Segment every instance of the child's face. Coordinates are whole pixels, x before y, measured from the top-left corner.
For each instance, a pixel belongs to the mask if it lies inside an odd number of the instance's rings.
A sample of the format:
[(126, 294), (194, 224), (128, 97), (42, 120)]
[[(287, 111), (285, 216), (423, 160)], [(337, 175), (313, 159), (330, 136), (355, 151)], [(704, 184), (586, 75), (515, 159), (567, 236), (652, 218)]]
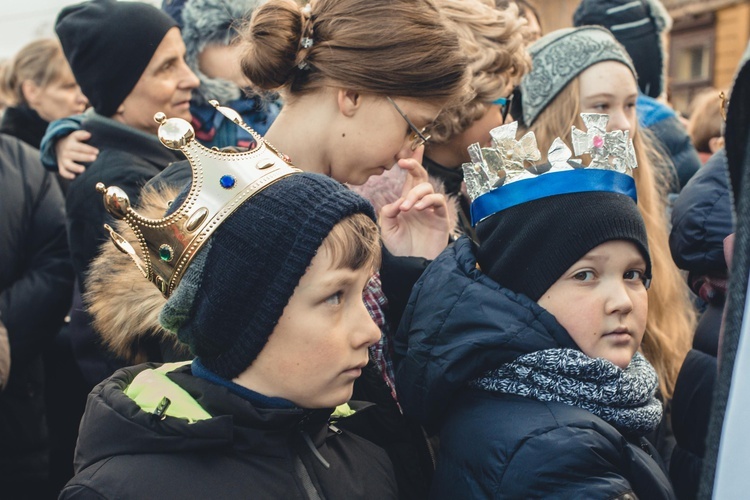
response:
[(629, 68), (624, 64), (614, 61), (606, 61), (592, 65), (580, 74), (579, 81), (581, 108), (580, 113), (601, 113), (608, 114), (610, 118), (607, 127), (607, 132), (616, 130), (629, 131), (631, 139), (637, 126), (636, 103), (638, 92), (637, 82)]
[(251, 366), (234, 381), (266, 396), (285, 398), (304, 408), (323, 408), (334, 407), (347, 401), (352, 395), (354, 381), (368, 362), (368, 347), (380, 339), (380, 330), (371, 318), (363, 302), (363, 291), (373, 272), (369, 267), (358, 270), (331, 268), (331, 259), (325, 248), (321, 247), (292, 295), (266, 345)]
[(640, 346), (645, 331), (648, 308), (647, 290), (642, 279), (647, 265), (634, 243), (621, 240), (604, 243), (594, 248), (567, 270), (543, 295), (538, 303), (553, 315), (567, 331), (583, 353), (592, 358), (605, 358), (624, 370)]

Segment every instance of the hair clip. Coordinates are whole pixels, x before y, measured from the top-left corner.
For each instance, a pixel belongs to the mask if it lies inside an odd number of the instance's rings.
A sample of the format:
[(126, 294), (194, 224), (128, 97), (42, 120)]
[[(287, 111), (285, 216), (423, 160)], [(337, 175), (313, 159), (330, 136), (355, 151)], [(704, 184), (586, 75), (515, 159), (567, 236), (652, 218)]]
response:
[(307, 49), (313, 46), (313, 39), (309, 37), (302, 37), (301, 40), (301, 47), (305, 49)]

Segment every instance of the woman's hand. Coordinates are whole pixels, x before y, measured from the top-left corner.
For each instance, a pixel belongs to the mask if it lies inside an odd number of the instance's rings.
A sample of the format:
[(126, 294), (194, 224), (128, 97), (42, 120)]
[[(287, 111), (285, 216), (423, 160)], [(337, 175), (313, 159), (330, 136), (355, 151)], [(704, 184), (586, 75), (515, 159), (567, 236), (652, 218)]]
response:
[(84, 172), (86, 167), (81, 163), (90, 163), (96, 160), (99, 150), (85, 142), (90, 139), (91, 135), (88, 131), (82, 130), (77, 130), (58, 140), (55, 146), (55, 151), (57, 159), (59, 173), (63, 178), (73, 180), (78, 175)]
[(427, 170), (420, 164), (421, 154), (418, 158), (402, 159), (398, 161), (398, 165), (407, 171), (407, 177), (402, 190), (401, 197), (393, 203), (383, 206), (380, 213), (380, 225), (383, 242), (388, 251), (395, 256), (415, 256), (431, 260), (438, 256), (446, 246), (449, 240), (450, 228), (448, 219), (446, 198), (443, 194), (435, 193), (432, 184), (428, 182)]

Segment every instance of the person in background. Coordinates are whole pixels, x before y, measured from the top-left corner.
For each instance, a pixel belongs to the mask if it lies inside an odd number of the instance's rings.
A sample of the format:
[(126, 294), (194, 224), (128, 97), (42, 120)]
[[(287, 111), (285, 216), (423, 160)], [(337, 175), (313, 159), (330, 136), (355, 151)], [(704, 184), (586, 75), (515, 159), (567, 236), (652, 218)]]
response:
[[(261, 134), (265, 133), (280, 109), (281, 104), (277, 95), (261, 96), (252, 92), (247, 81), (240, 68), (241, 48), (239, 32), (261, 0), (176, 0), (163, 3), (162, 9), (178, 22), (186, 49), (185, 61), (201, 82), (192, 94), (191, 105), (192, 122), (199, 140), (209, 147), (236, 147), (249, 148), (253, 146), (252, 137), (218, 112), (208, 101), (214, 100), (237, 111), (245, 122)], [(42, 160), (47, 168), (56, 171), (66, 178), (72, 178), (84, 171), (86, 165), (95, 159), (99, 150), (87, 142), (90, 135), (80, 127), (81, 116), (54, 123), (49, 129), (42, 143)]]
[[(38, 149), (49, 122), (82, 112), (88, 103), (75, 79), (58, 40), (50, 38), (34, 41), (24, 46), (8, 64), (0, 81), (0, 92), (12, 96), (12, 104), (6, 111), (0, 124), (0, 132), (16, 137), (33, 147)], [(67, 315), (66, 321), (52, 342), (47, 345), (43, 354), (45, 381), (45, 394), (50, 442), (50, 484), (52, 489), (59, 489), (72, 475), (71, 459), (85, 397), (88, 392), (72, 352)], [(57, 174), (55, 176), (65, 197), (70, 181)]]
[[(636, 115), (636, 101), (639, 93), (632, 63), (627, 53), (610, 32), (598, 25), (558, 30), (548, 34), (529, 48), (532, 58), (532, 71), (524, 77), (513, 102), (516, 111), (511, 113), (520, 120), (519, 135), (534, 131), (540, 151), (548, 151), (557, 136), (571, 144), (571, 126), (587, 129), (579, 113), (605, 113), (609, 115), (604, 128), (604, 132), (627, 131), (633, 143), (639, 167), (633, 173), (638, 194), (638, 206), (646, 225), (653, 268), (654, 280), (649, 292), (648, 319), (641, 349), (645, 357), (654, 367), (659, 377), (659, 396), (665, 404), (669, 401), (683, 360), (688, 351), (695, 326), (695, 315), (686, 284), (671, 257), (668, 240), (668, 230), (661, 172), (653, 162), (652, 149), (642, 133)], [(666, 459), (670, 457), (672, 441), (666, 417), (656, 436), (650, 436)]]
[(723, 99), (728, 100), (729, 89), (721, 91), (710, 87), (698, 94), (691, 102), (687, 129), (693, 143), (704, 165), (716, 153), (723, 148), (724, 144), (723, 132), (724, 122), (722, 115), (724, 103), (719, 95), (723, 94)]
[(64, 201), (61, 191), (52, 174), (42, 168), (37, 151), (10, 135), (0, 134), (0, 233), (0, 254), (4, 262), (0, 269), (0, 338), (0, 386), (4, 387), (0, 394), (0, 494), (5, 498), (51, 498), (57, 493), (49, 487), (50, 464), (50, 447), (45, 398), (45, 369), (42, 354), (53, 342), (70, 307), (74, 276), (71, 265), (65, 228)]
[(624, 46), (632, 61), (638, 80), (639, 93), (636, 104), (638, 121), (641, 128), (650, 131), (655, 138), (654, 144), (668, 161), (658, 168), (664, 168), (667, 193), (676, 194), (700, 167), (701, 162), (686, 130), (674, 110), (661, 100), (666, 92), (665, 76), (667, 55), (664, 43), (664, 36), (671, 26), (672, 20), (663, 4), (658, 0), (583, 0), (574, 13), (573, 26), (600, 25), (610, 30), (616, 39)]
[[(185, 48), (175, 21), (156, 7), (139, 2), (118, 2), (114, 0), (95, 0), (64, 8), (58, 15), (55, 28), (74, 74), (94, 108), (85, 117), (81, 125), (90, 135), (90, 142), (100, 150), (96, 160), (71, 183), (66, 200), (68, 239), (80, 294), (85, 293), (85, 279), (89, 265), (98, 252), (100, 244), (108, 240), (108, 234), (103, 225), (112, 219), (100, 202), (95, 187), (98, 182), (117, 184), (136, 203), (141, 188), (151, 178), (173, 162), (184, 158), (181, 153), (165, 149), (154, 134), (158, 126), (153, 117), (159, 110), (190, 121), (190, 98), (199, 81), (184, 62)], [(104, 351), (77, 294), (71, 316), (71, 335), (74, 354), (83, 374), (91, 388), (124, 364)], [(170, 356), (175, 342), (161, 344), (153, 342), (141, 344), (142, 349), (152, 351), (154, 355)], [(125, 38), (131, 40), (126, 45), (120, 42)]]
[(17, 137), (34, 148), (39, 149), (42, 138), (50, 122), (83, 112), (87, 105), (87, 101), (75, 79), (58, 40), (54, 39), (41, 39), (32, 42), (21, 48), (11, 61), (7, 64), (0, 80), (0, 92), (12, 97), (12, 103), (6, 110), (0, 123), (0, 132)]
[[(672, 226), (669, 241), (673, 259), (679, 268), (687, 272), (687, 283), (695, 296), (700, 316), (692, 341), (692, 349), (687, 355), (676, 382), (672, 404), (672, 421), (676, 442), (670, 463), (670, 473), (678, 499), (689, 500), (697, 498), (706, 445), (706, 440), (718, 367), (718, 354), (729, 281), (729, 266), (725, 252), (725, 242), (735, 231), (735, 216), (730, 189), (723, 135), (724, 124), (719, 91), (711, 89), (696, 99), (690, 122), (695, 124), (694, 138), (704, 136), (695, 144), (700, 153), (705, 148), (721, 146), (691, 179), (674, 202), (671, 218)], [(713, 123), (712, 113), (717, 115), (720, 124), (717, 130)]]
[[(487, 163), (477, 158), (465, 168), (478, 244), (464, 236), (435, 259), (416, 284), (397, 335), (397, 350), (403, 358), (398, 365), (397, 377), (405, 412), (440, 430), (440, 453), (430, 497), (436, 499), (473, 498), (633, 498), (674, 499), (674, 492), (656, 450), (643, 436), (660, 425), (663, 407), (655, 395), (658, 374), (639, 351), (647, 326), (652, 269), (646, 226), (638, 208), (626, 137), (597, 135), (610, 155), (588, 150), (598, 160), (588, 168), (572, 159), (549, 156), (550, 163), (536, 165), (543, 174), (519, 173), (514, 140), (515, 128), (506, 124), (507, 141), (483, 150)], [(498, 187), (494, 177), (504, 175), (504, 183)], [(610, 161), (621, 166), (620, 171), (610, 170)]]
[[(457, 206), (456, 215), (451, 227), (455, 227), (457, 234), (474, 234), (470, 223), (469, 204), (463, 185), (462, 164), (469, 161), (467, 147), (474, 142), (489, 146), (491, 129), (503, 124), (508, 114), (512, 90), (530, 69), (530, 60), (525, 49), (527, 26), (517, 12), (514, 4), (507, 4), (503, 7), (494, 7), (481, 0), (437, 0), (436, 4), (452, 23), (459, 35), (460, 43), (470, 60), (471, 86), (474, 96), (470, 102), (443, 110), (433, 124), (430, 140), (426, 144), (422, 163), (435, 184), (440, 185), (449, 198)], [(405, 173), (397, 167), (379, 176), (371, 177), (365, 185), (352, 187), (372, 202), (377, 210), (398, 198)]]
[[(525, 38), (527, 44), (531, 44), (540, 38), (544, 33), (541, 23), (541, 19), (537, 10), (531, 3), (525, 0), (515, 0), (514, 2), (518, 7), (520, 17), (527, 19), (527, 32)], [(496, 0), (496, 3), (499, 7), (500, 0)]]

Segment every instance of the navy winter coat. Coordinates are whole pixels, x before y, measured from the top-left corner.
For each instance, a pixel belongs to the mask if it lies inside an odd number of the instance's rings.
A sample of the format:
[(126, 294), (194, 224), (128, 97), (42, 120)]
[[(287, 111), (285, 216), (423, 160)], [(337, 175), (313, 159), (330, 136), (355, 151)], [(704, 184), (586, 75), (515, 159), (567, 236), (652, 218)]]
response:
[(469, 389), (467, 383), (485, 372), (524, 354), (552, 348), (578, 348), (553, 316), (528, 298), (505, 289), (478, 270), (471, 240), (463, 237), (432, 262), (415, 286), (397, 335), (397, 351), (404, 356), (398, 367), (397, 381), (401, 404), (406, 413), (440, 430), (441, 447), (431, 495), (435, 498), (625, 498), (633, 493), (640, 498), (674, 498), (671, 486), (656, 458), (657, 454), (645, 439), (623, 435), (611, 425), (586, 410), (559, 403), (547, 403), (523, 397)]
[[(693, 341), (693, 348), (688, 354), (681, 368), (675, 387), (672, 403), (672, 423), (677, 443), (673, 451), (670, 463), (670, 475), (674, 482), (677, 495), (682, 500), (695, 499), (697, 494), (713, 393), (717, 372), (717, 357), (719, 337), (724, 307), (724, 294), (717, 294), (709, 300), (697, 326)], [(674, 203), (672, 215), (672, 228), (669, 241), (673, 259), (680, 268), (689, 271), (691, 277), (705, 275), (726, 278), (727, 268), (723, 247), (723, 240), (734, 231), (733, 214), (725, 150), (722, 149), (711, 157), (704, 167), (690, 180)]]
[(702, 163), (692, 142), (685, 128), (679, 120), (675, 112), (666, 105), (648, 96), (640, 94), (636, 104), (639, 124), (649, 130), (653, 135), (666, 158), (673, 164), (668, 166), (671, 171), (667, 175), (672, 178), (675, 173), (676, 179), (670, 178), (669, 192), (678, 193), (701, 167)]

